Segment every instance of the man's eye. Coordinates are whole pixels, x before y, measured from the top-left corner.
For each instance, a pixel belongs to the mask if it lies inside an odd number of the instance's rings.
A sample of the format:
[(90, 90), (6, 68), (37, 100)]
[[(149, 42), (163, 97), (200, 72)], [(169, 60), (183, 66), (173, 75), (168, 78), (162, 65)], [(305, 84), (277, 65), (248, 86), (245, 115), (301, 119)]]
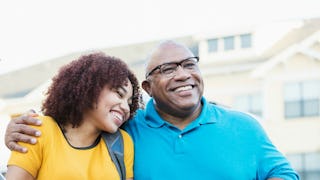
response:
[(168, 67), (164, 67), (161, 69), (162, 73), (167, 74), (169, 74), (175, 71), (176, 67), (177, 66), (166, 66)]
[(195, 67), (197, 65), (193, 62), (188, 62), (183, 65), (184, 68), (187, 68), (191, 69)]

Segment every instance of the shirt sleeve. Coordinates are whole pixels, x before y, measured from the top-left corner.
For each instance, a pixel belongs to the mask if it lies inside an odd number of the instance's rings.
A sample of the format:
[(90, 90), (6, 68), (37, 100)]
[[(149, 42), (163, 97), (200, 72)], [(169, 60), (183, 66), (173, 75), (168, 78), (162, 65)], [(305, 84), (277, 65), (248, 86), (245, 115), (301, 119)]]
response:
[[(13, 165), (22, 168), (28, 172), (35, 178), (37, 177), (38, 170), (40, 169), (42, 160), (42, 140), (43, 136), (42, 136), (37, 139), (39, 141), (34, 145), (33, 145), (25, 143), (18, 143), (21, 145), (27, 148), (28, 150), (28, 152), (26, 153), (22, 153), (14, 151), (11, 152), (11, 155), (7, 164), (8, 166)], [(33, 127), (39, 129), (42, 131), (41, 128), (37, 127)]]
[(286, 158), (272, 143), (263, 129), (259, 123), (257, 123), (256, 126), (257, 130), (258, 130), (256, 135), (258, 139), (257, 143), (257, 152), (258, 158), (257, 156), (258, 166), (257, 179), (280, 178), (287, 180), (298, 180), (299, 178), (298, 174), (294, 171), (289, 162)]

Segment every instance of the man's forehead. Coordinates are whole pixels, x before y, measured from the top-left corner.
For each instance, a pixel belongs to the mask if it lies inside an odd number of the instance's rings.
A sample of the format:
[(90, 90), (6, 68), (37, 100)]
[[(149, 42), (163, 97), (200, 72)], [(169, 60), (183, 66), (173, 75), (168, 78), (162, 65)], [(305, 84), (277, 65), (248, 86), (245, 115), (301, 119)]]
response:
[(166, 43), (168, 44), (163, 44), (158, 47), (153, 53), (150, 58), (149, 65), (149, 67), (154, 67), (161, 64), (169, 62), (172, 62), (179, 61), (186, 58), (193, 56), (193, 53), (187, 48), (186, 47), (179, 44), (173, 43)]

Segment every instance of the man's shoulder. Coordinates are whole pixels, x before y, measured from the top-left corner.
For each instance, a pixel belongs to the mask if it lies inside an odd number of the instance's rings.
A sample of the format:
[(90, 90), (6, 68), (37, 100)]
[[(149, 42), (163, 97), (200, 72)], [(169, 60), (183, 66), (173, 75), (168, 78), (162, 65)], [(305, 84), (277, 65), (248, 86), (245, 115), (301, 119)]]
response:
[(122, 128), (128, 132), (128, 130), (132, 128), (133, 126), (137, 126), (137, 124), (139, 124), (143, 122), (145, 118), (145, 109), (138, 109), (135, 115), (125, 123), (122, 127)]
[(256, 122), (258, 121), (256, 116), (253, 116), (252, 114), (244, 112), (228, 106), (214, 102), (209, 102), (208, 108), (212, 110), (210, 111), (213, 111), (219, 116), (223, 118), (232, 119), (237, 119), (238, 123), (239, 121), (250, 122)]
[(137, 113), (132, 117), (133, 118), (128, 121), (130, 122), (135, 122), (143, 120), (145, 116), (146, 111), (144, 110), (146, 109), (139, 109), (135, 112)]

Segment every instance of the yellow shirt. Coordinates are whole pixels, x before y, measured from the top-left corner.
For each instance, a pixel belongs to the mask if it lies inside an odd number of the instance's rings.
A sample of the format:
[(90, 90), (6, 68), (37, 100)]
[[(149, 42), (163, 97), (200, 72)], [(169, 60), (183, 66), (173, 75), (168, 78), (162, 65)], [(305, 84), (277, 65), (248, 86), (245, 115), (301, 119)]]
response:
[[(70, 146), (56, 122), (48, 116), (40, 117), (43, 122), (41, 126), (35, 128), (39, 129), (42, 133), (41, 137), (38, 138), (38, 142), (36, 145), (32, 145), (24, 143), (20, 144), (28, 148), (28, 152), (25, 154), (13, 151), (9, 160), (8, 165), (15, 165), (27, 170), (30, 174), (38, 179), (108, 179), (113, 180), (120, 179), (118, 172), (110, 157), (103, 139), (90, 147), (82, 148), (81, 149)], [(133, 178), (133, 164), (134, 154), (133, 143), (130, 136), (125, 131), (121, 130), (124, 142), (124, 160), (126, 168), (126, 178)]]

